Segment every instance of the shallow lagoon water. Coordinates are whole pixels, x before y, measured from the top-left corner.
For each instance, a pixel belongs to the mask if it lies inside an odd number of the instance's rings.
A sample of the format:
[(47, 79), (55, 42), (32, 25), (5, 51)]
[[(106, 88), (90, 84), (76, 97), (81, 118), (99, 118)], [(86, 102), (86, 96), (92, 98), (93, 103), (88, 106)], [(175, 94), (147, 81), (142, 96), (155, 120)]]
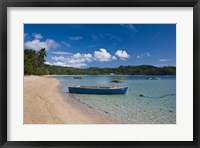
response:
[[(151, 76), (81, 76), (83, 79), (74, 79), (74, 76), (52, 76), (60, 81), (61, 87), (61, 91), (68, 94), (68, 86), (80, 85), (101, 86), (128, 86), (128, 92), (124, 95), (92, 95), (86, 94), (70, 94), (73, 98), (82, 103), (92, 108), (98, 112), (100, 112), (117, 120), (121, 123), (132, 124), (176, 124), (176, 76), (166, 75), (168, 76), (152, 76), (159, 79), (157, 80), (146, 80), (146, 78)], [(114, 78), (121, 78), (124, 83), (113, 83), (109, 82)], [(140, 96), (141, 93), (144, 96)]]

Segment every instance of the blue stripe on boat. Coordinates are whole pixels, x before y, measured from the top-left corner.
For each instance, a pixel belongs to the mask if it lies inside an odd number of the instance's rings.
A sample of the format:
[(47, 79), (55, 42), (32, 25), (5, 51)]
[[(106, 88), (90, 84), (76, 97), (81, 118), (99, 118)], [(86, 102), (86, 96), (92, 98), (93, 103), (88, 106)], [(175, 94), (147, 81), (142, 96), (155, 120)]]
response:
[(74, 87), (68, 87), (69, 91), (69, 93), (73, 93), (86, 94), (125, 94), (127, 91), (128, 87), (104, 87), (88, 86), (76, 86)]

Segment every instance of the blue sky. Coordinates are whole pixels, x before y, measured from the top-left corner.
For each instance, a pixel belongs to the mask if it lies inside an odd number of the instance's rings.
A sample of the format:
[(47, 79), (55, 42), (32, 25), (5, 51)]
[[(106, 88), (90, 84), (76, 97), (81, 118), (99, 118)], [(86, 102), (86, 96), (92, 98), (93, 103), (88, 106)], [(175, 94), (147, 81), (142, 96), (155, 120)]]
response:
[(139, 65), (170, 66), (176, 66), (176, 24), (24, 24), (24, 48), (28, 49), (32, 49), (37, 51), (42, 48), (46, 48), (47, 52), (46, 63), (52, 65), (66, 66), (82, 68), (93, 67), (117, 67), (121, 65)]

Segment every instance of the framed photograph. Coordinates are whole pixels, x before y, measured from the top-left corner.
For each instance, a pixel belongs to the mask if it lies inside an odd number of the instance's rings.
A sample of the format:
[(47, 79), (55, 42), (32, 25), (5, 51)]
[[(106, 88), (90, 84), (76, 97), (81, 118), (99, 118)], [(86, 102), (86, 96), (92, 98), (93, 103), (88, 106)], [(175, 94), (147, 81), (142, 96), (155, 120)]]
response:
[(40, 147), (44, 146), (59, 147), (80, 147), (84, 146), (97, 147), (199, 147), (199, 95), (198, 91), (199, 85), (199, 57), (200, 4), (199, 0), (191, 0), (173, 1), (165, 0), (161, 1), (131, 0), (85, 1), (77, 0), (73, 1), (67, 0), (53, 1), (45, 0), (39, 1), (35, 0), (23, 1), (8, 0), (1, 2), (1, 29), (2, 35), (0, 39), (1, 51), (0, 55), (1, 63), (1, 108), (0, 112), (1, 118), (1, 147)]

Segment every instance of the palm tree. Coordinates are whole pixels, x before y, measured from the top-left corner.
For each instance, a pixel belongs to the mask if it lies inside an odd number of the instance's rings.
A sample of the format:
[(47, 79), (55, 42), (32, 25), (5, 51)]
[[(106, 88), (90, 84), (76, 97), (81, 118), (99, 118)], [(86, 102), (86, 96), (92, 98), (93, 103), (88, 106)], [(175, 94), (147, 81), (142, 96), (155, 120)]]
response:
[(47, 49), (43, 48), (38, 52), (38, 56), (39, 66), (43, 66), (43, 65), (45, 61), (45, 57), (47, 56), (46, 50)]

